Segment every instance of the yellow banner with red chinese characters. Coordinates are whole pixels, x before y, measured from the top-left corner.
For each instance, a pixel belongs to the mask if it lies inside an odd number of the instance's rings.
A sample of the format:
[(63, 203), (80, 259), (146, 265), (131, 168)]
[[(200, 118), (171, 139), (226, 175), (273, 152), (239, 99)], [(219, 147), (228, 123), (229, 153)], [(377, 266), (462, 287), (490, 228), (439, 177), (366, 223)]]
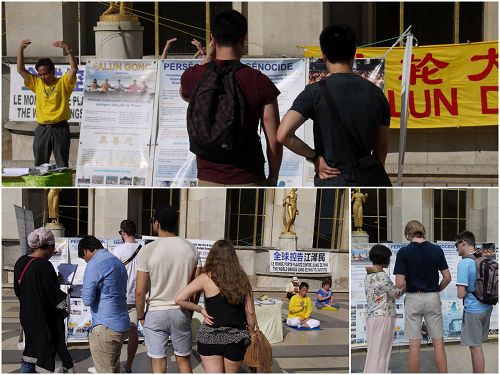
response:
[[(464, 44), (421, 46), (413, 48), (410, 79), (409, 112), (408, 128), (429, 128), (498, 125), (498, 41)], [(401, 78), (404, 50), (403, 46), (392, 49), (386, 58), (385, 93), (389, 101), (391, 110), (391, 127), (399, 127), (401, 107)], [(382, 57), (389, 48), (359, 48), (356, 52), (356, 58), (369, 58)], [(304, 49), (304, 57), (321, 57), (320, 47), (312, 46)]]

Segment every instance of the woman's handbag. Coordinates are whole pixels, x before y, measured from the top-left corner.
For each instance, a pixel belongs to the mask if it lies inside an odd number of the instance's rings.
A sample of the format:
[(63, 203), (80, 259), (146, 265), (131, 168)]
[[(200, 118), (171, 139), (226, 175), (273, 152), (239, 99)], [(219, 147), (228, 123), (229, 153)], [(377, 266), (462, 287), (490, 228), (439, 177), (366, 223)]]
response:
[(250, 344), (247, 346), (243, 362), (249, 367), (258, 369), (261, 373), (270, 373), (272, 365), (272, 349), (271, 345), (267, 339), (256, 324), (256, 328), (254, 332), (249, 332), (250, 338)]

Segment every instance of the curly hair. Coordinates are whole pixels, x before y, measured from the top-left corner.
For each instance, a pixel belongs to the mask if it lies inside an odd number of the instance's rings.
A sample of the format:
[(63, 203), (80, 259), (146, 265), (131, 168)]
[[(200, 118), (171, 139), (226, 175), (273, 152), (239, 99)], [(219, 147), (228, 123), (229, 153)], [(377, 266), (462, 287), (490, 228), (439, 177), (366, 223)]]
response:
[(238, 259), (234, 246), (227, 240), (218, 240), (213, 245), (208, 253), (204, 268), (204, 272), (209, 273), (212, 280), (220, 290), (221, 293), (229, 304), (236, 304), (243, 303), (247, 294), (251, 291), (251, 286), (248, 277), (241, 266)]

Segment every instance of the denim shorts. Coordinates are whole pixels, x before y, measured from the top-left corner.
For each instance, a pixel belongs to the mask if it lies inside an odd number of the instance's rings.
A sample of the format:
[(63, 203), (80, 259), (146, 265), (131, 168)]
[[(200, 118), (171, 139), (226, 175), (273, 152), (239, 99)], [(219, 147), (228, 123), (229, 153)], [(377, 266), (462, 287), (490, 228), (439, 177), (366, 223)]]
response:
[(167, 355), (167, 343), (170, 336), (175, 356), (187, 356), (191, 354), (192, 346), (191, 315), (189, 311), (180, 309), (170, 309), (168, 310), (156, 310), (150, 311), (145, 315), (144, 333), (147, 349), (148, 356), (152, 358), (165, 358)]

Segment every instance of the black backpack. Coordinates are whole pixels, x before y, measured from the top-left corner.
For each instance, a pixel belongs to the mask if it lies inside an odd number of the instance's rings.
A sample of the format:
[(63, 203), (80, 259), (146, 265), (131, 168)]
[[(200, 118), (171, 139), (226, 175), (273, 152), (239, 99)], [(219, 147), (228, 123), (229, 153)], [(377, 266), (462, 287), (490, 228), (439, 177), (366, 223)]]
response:
[(206, 71), (195, 88), (190, 100), (187, 112), (187, 127), (190, 143), (190, 151), (203, 159), (220, 163), (235, 163), (243, 156), (242, 151), (249, 135), (247, 133), (248, 127), (246, 123), (246, 102), (235, 78), (236, 71), (246, 66), (240, 62), (233, 62), (225, 66), (217, 66), (213, 61), (206, 64)]
[(472, 255), (468, 258), (475, 260), (476, 270), (475, 292), (472, 293), (478, 300), (486, 304), (495, 305), (498, 303), (498, 263), (492, 259), (487, 258), (482, 256), (478, 257)]

